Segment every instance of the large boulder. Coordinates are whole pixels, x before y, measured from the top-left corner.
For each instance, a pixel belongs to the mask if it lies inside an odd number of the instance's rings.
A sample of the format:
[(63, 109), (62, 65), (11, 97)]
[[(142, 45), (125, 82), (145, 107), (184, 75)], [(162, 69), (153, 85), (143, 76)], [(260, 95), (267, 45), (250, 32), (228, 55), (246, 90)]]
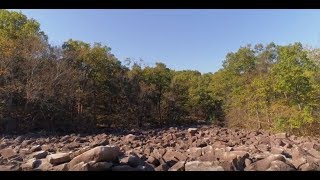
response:
[(115, 161), (117, 158), (119, 154), (120, 156), (120, 150), (118, 147), (112, 146), (98, 146), (79, 155), (75, 157), (69, 162), (69, 166), (70, 168), (77, 164), (81, 162), (87, 163), (91, 161), (99, 162), (104, 161), (110, 161), (108, 162)]

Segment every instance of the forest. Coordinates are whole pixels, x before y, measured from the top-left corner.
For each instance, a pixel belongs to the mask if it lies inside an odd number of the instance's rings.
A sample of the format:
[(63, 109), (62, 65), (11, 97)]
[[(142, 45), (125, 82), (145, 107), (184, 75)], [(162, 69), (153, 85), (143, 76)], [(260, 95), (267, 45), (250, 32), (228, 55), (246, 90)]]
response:
[(233, 127), (249, 129), (263, 129), (275, 132), (286, 132), (302, 135), (320, 135), (320, 49), (309, 47), (298, 42), (286, 45), (278, 45), (272, 42), (268, 44), (244, 45), (235, 52), (226, 53), (221, 69), (213, 73), (203, 73), (193, 70), (174, 70), (169, 68), (163, 63), (159, 62), (154, 66), (145, 65), (143, 61), (127, 60), (122, 62), (113, 55), (110, 47), (100, 43), (91, 44), (78, 40), (69, 39), (60, 46), (54, 46), (49, 43), (47, 35), (40, 28), (40, 23), (19, 12), (4, 10), (0, 10), (0, 133), (30, 132), (34, 131), (69, 132), (91, 131), (99, 127), (122, 128), (138, 128), (183, 125), (200, 121), (222, 124), (227, 127)]

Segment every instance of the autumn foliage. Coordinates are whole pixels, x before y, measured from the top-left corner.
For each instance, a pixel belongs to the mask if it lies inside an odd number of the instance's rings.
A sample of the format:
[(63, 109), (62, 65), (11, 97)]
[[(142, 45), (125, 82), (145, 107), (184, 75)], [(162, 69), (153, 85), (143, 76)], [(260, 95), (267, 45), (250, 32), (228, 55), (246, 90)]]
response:
[(154, 66), (147, 66), (142, 63), (128, 59), (124, 65), (112, 54), (110, 48), (99, 43), (91, 44), (76, 40), (69, 39), (59, 47), (54, 47), (48, 43), (47, 36), (41, 31), (39, 23), (18, 12), (4, 10), (0, 10), (0, 132), (55, 131), (80, 131), (93, 130), (101, 126), (122, 128), (143, 127), (184, 124), (203, 120), (210, 123), (223, 122), (228, 126), (255, 129), (261, 128), (274, 131), (285, 131), (301, 134), (319, 134), (320, 94), (319, 49), (306, 49), (299, 43), (282, 46), (271, 43), (265, 46), (258, 44), (253, 47), (249, 45), (242, 47), (236, 52), (228, 53), (220, 70), (214, 73), (201, 74), (200, 72), (190, 70), (178, 71), (170, 69), (163, 63), (158, 63)]

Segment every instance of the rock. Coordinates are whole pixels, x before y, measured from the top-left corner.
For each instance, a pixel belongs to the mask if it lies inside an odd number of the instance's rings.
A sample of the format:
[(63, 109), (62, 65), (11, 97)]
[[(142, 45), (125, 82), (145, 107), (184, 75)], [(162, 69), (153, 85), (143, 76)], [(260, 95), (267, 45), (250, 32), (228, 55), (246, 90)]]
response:
[(296, 157), (292, 159), (292, 162), (295, 167), (295, 168), (300, 169), (301, 166), (307, 163), (307, 162), (306, 158), (302, 157)]
[[(76, 142), (72, 142), (68, 144), (65, 146), (65, 147), (71, 150), (73, 150), (80, 147), (80, 144)], [(92, 144), (91, 146), (93, 146)]]
[(171, 161), (175, 161), (176, 162), (180, 160), (180, 161), (184, 161), (188, 158), (185, 155), (177, 151), (173, 150), (167, 150), (164, 156), (163, 155), (163, 159), (167, 162)]
[(201, 156), (202, 154), (202, 149), (200, 148), (194, 147), (189, 148), (186, 152), (188, 157), (193, 158), (197, 158)]
[(91, 147), (84, 147), (79, 150), (74, 152), (73, 151), (70, 155), (71, 160), (72, 159), (77, 156), (78, 156), (83, 153), (91, 149), (89, 148)]
[(19, 163), (23, 161), (23, 159), (20, 155), (16, 155), (12, 157), (11, 157), (10, 161), (13, 162), (19, 162)]
[(266, 171), (269, 167), (270, 169), (271, 162), (276, 161), (280, 161), (284, 162), (286, 161), (284, 156), (282, 155), (271, 155), (266, 158), (258, 161), (252, 164), (256, 165), (255, 166), (255, 169), (259, 171)]
[(279, 133), (274, 135), (276, 136), (274, 137), (278, 138), (283, 139), (288, 137), (287, 133)]
[(212, 162), (206, 161), (201, 162), (199, 161), (190, 161), (192, 162), (187, 162), (185, 165), (185, 171), (224, 171), (224, 169), (220, 166), (219, 166)]
[(13, 165), (0, 165), (0, 171), (15, 171), (15, 167), (17, 166)]
[(41, 160), (40, 160), (33, 158), (31, 159), (29, 159), (26, 163), (21, 165), (21, 168), (24, 170), (29, 170), (33, 169), (37, 167), (41, 164)]
[(213, 153), (213, 147), (209, 145), (209, 146), (202, 147), (202, 155), (204, 155), (208, 153)]
[(305, 142), (305, 144), (304, 142), (302, 146), (306, 149), (309, 150), (311, 149), (315, 149), (316, 151), (320, 151), (320, 145), (313, 142)]
[(81, 162), (69, 168), (70, 171), (89, 171), (89, 164), (87, 163)]
[(309, 149), (307, 150), (309, 154), (310, 153), (313, 157), (320, 159), (320, 152), (315, 149)]
[(137, 140), (137, 137), (136, 136), (132, 134), (128, 134), (128, 135), (124, 137), (125, 144), (126, 143), (131, 143), (135, 140)]
[(20, 145), (17, 145), (13, 148), (14, 152), (18, 153), (21, 147)]
[(130, 155), (127, 157), (122, 158), (120, 161), (120, 163), (126, 164), (132, 167), (136, 167), (140, 165), (144, 165), (144, 161), (141, 160), (138, 156), (134, 154), (135, 155), (131, 154), (133, 155)]
[(239, 157), (244, 159), (249, 157), (249, 154), (247, 152), (243, 151), (229, 151), (231, 152), (227, 152), (223, 153), (223, 154), (222, 158), (226, 160), (232, 160), (237, 157), (239, 156)]
[(252, 161), (251, 160), (247, 158), (246, 160), (245, 158), (245, 165), (246, 167), (250, 165), (251, 163), (252, 165)]
[(155, 171), (168, 171), (170, 167), (165, 163), (163, 164), (162, 164), (155, 168)]
[(19, 154), (24, 157), (28, 154), (29, 154), (29, 149), (27, 148), (23, 148), (19, 150)]
[(147, 162), (157, 167), (157, 166), (161, 165), (160, 164), (159, 160), (153, 157), (154, 156), (149, 156), (147, 160)]
[(173, 139), (173, 136), (170, 134), (168, 134), (162, 138), (163, 140), (168, 142)]
[(55, 154), (52, 154), (47, 156), (47, 160), (52, 164), (54, 165), (58, 165), (63, 163), (68, 162), (71, 160), (70, 155), (69, 153), (59, 153)]
[(290, 165), (285, 163), (285, 162), (277, 160), (276, 161), (272, 161), (270, 164), (270, 167), (265, 171), (295, 171), (296, 169)]
[(92, 161), (88, 163), (89, 165), (88, 170), (91, 171), (104, 171), (111, 170), (111, 168), (113, 165), (112, 163), (108, 162), (96, 162)]
[(306, 164), (302, 164), (299, 168), (299, 170), (304, 171), (320, 171), (320, 168), (318, 164), (312, 163), (304, 163)]
[(299, 148), (300, 147), (294, 147), (292, 150), (292, 162), (296, 169), (300, 169), (300, 166), (306, 163), (307, 163), (307, 154), (304, 150)]
[(282, 147), (286, 145), (281, 139), (273, 139), (275, 140), (271, 141), (271, 145), (275, 146), (273, 147), (277, 147), (281, 146)]
[(106, 139), (99, 139), (101, 140), (96, 140), (92, 142), (90, 146), (93, 148), (99, 146), (105, 146), (109, 144), (109, 141)]
[(4, 142), (0, 142), (0, 150), (5, 149), (3, 148), (7, 147), (7, 144)]
[(188, 134), (191, 134), (189, 135), (193, 136), (197, 133), (198, 129), (196, 128), (188, 128), (187, 132), (188, 130)]
[(136, 167), (136, 170), (139, 171), (155, 171), (153, 167), (150, 165), (146, 163), (145, 165), (140, 165)]
[(291, 149), (293, 147), (291, 143), (287, 142), (284, 146), (284, 148), (289, 149)]
[(31, 147), (30, 152), (32, 153), (33, 152), (40, 151), (41, 150), (41, 146), (40, 145), (36, 145), (36, 146)]
[(234, 170), (238, 170), (243, 171), (245, 167), (245, 158), (246, 160), (249, 156), (249, 154), (247, 152), (243, 151), (232, 151), (228, 152), (224, 152), (222, 156), (221, 157), (220, 161), (222, 161), (222, 167), (227, 171)]
[(48, 152), (44, 151), (39, 151), (34, 153), (30, 156), (33, 158), (40, 159), (46, 158), (46, 157), (48, 154)]
[(38, 165), (37, 169), (43, 171), (48, 171), (52, 169), (53, 168), (52, 164), (47, 161), (47, 159), (43, 159), (39, 160), (41, 161), (39, 167)]
[(21, 144), (22, 149), (23, 148), (27, 146), (33, 142), (32, 140), (24, 140)]
[(52, 167), (53, 172), (54, 171), (68, 171), (68, 165), (67, 164), (69, 163), (65, 163)]
[(8, 159), (16, 155), (16, 152), (11, 148), (5, 148), (7, 149), (2, 149), (0, 152), (1, 156), (6, 159)]
[(164, 154), (166, 153), (166, 149), (154, 149), (152, 153), (152, 157), (153, 156), (157, 159), (161, 159)]
[(67, 135), (65, 136), (64, 136), (60, 138), (60, 142), (70, 142), (70, 137), (71, 136)]
[(21, 144), (23, 142), (24, 138), (23, 136), (18, 136), (18, 137), (14, 139), (13, 143), (16, 144)]
[(202, 147), (200, 148), (207, 146), (207, 142), (201, 139), (199, 139), (198, 141), (197, 139), (196, 146), (197, 147)]
[(185, 162), (186, 161), (180, 161), (178, 162), (169, 169), (168, 171), (184, 171), (185, 169), (184, 170)]
[(104, 161), (115, 161), (120, 153), (120, 149), (118, 147), (112, 146), (98, 146), (75, 157), (69, 162), (69, 167), (72, 167), (77, 164), (81, 162), (87, 163), (91, 161), (99, 162)]
[(52, 146), (45, 144), (46, 145), (42, 145), (41, 148), (43, 151), (55, 152)]
[(200, 161), (213, 161), (217, 160), (217, 158), (213, 151), (212, 152), (204, 154), (204, 155), (199, 158)]
[(119, 166), (114, 166), (112, 169), (112, 171), (138, 171), (136, 169), (128, 165), (121, 165)]
[(282, 148), (276, 147), (271, 147), (270, 153), (271, 152), (273, 154), (284, 154), (284, 150)]

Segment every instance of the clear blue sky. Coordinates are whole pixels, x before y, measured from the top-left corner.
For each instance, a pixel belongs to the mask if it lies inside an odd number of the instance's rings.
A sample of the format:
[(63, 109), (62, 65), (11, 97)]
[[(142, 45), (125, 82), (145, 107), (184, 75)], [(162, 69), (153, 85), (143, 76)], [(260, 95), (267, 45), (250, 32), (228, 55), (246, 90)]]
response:
[(41, 23), (41, 28), (49, 36), (49, 40), (51, 44), (60, 45), (70, 38), (87, 42), (100, 42), (107, 45), (112, 48), (112, 53), (122, 61), (126, 58), (131, 58), (137, 60), (142, 59), (150, 65), (157, 61), (164, 62), (169, 67), (177, 70), (188, 69), (198, 70), (203, 73), (217, 71), (221, 66), (226, 54), (231, 51), (235, 51), (241, 46), (248, 44), (265, 43), (273, 42), (283, 45), (299, 41), (306, 45), (310, 45), (314, 47), (319, 47), (320, 43), (320, 10), (51, 10), (21, 10), (24, 14), (35, 19)]

